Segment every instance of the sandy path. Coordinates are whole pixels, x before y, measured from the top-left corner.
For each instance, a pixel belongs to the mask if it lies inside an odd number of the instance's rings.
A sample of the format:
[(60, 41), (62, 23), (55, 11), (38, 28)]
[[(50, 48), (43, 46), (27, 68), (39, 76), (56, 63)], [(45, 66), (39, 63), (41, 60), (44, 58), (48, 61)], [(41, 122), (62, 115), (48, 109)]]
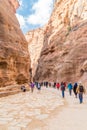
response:
[(79, 100), (74, 97), (74, 95), (70, 96), (69, 95), (67, 91), (66, 94), (65, 99), (62, 99), (61, 94), (61, 92), (56, 90), (57, 89), (49, 88), (43, 88), (41, 92), (42, 93), (38, 93), (36, 89), (33, 94), (30, 92), (13, 95), (6, 97), (0, 99), (0, 130), (87, 130), (87, 95), (84, 96), (84, 102), (83, 104), (79, 104)]
[(50, 119), (47, 122), (47, 126), (40, 130), (87, 130), (87, 95), (84, 95), (84, 102), (83, 104), (79, 104), (79, 100), (73, 97), (75, 96), (73, 95), (70, 97), (67, 91), (66, 95), (65, 102), (66, 105), (63, 107), (62, 107), (61, 111), (60, 111)]

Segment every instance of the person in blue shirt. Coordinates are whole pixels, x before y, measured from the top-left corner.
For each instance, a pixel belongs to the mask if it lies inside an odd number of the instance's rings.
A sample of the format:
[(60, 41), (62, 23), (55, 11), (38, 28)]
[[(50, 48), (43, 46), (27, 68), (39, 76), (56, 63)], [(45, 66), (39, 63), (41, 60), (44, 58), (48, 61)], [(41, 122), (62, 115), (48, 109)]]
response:
[(72, 92), (72, 89), (73, 87), (71, 83), (69, 83), (68, 86), (68, 88), (70, 96), (71, 96)]

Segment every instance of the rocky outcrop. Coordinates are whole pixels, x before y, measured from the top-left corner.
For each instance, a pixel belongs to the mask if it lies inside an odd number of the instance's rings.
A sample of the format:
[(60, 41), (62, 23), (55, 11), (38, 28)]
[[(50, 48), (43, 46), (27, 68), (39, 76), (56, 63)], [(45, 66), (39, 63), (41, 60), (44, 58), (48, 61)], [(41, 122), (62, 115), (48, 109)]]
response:
[(29, 51), (31, 60), (32, 75), (34, 77), (36, 69), (38, 64), (38, 60), (40, 56), (41, 50), (43, 46), (43, 41), (44, 43), (43, 39), (44, 41), (44, 34), (45, 26), (44, 28), (40, 28), (35, 30), (29, 31), (25, 36), (28, 43), (29, 43), (28, 46)]
[(15, 10), (19, 7), (19, 3), (18, 0), (8, 0), (10, 4), (10, 8), (15, 12), (17, 11)]
[(20, 84), (28, 82), (30, 79), (29, 72), (30, 64), (28, 48), (28, 43), (27, 43), (25, 38), (21, 30), (20, 31), (20, 26), (14, 12), (19, 5), (17, 1), (18, 0), (1, 0), (0, 3), (0, 87), (3, 87), (8, 85), (17, 84), (15, 83)]
[(38, 64), (38, 66), (35, 77), (35, 80), (42, 81), (42, 80), (55, 81), (61, 81), (74, 82), (80, 80), (82, 80), (87, 83), (87, 72), (86, 68), (87, 56), (87, 1), (85, 0), (67, 0), (56, 0), (54, 7), (54, 9), (48, 24), (45, 31), (44, 44), (44, 46), (42, 50)]

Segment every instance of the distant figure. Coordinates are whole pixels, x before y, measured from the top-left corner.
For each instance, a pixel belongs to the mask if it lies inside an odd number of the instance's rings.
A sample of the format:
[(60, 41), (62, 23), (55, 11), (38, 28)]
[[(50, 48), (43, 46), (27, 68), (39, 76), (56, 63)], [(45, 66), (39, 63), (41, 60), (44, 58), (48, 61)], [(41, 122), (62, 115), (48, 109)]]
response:
[(59, 89), (60, 88), (60, 84), (58, 83), (56, 83), (56, 88)]
[(34, 85), (36, 85), (32, 82), (30, 82), (31, 91), (33, 94), (34, 89)]
[(55, 81), (53, 87), (56, 88), (56, 83)]
[(48, 82), (46, 80), (45, 86), (46, 84), (46, 88), (48, 88)]
[(39, 82), (37, 88), (39, 91), (40, 93), (41, 88), (41, 84)]
[(85, 93), (85, 89), (83, 85), (80, 83), (79, 84), (76, 90), (76, 91), (79, 95), (79, 98), (80, 104), (83, 103), (83, 93)]
[(65, 96), (65, 92), (64, 94), (65, 90), (65, 86), (63, 82), (61, 82), (61, 87), (62, 95), (63, 99)]
[(38, 90), (38, 82), (35, 82), (36, 87)]
[(72, 93), (72, 88), (73, 88), (71, 83), (69, 83), (68, 86), (70, 97)]
[(50, 82), (48, 83), (49, 87), (51, 87), (51, 83)]
[(25, 86), (21, 86), (21, 90), (24, 92), (26, 92), (26, 90)]
[(76, 82), (73, 87), (73, 91), (75, 95), (76, 99), (77, 98), (77, 94), (76, 90), (78, 85)]
[(66, 82), (63, 83), (66, 89), (67, 84), (66, 86)]

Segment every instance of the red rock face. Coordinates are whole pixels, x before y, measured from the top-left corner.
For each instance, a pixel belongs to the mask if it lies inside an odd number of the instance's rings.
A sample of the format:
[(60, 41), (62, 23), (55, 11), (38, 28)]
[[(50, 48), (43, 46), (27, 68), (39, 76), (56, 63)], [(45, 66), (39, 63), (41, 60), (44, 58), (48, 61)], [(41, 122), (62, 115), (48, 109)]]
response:
[[(20, 29), (20, 27), (17, 19), (9, 1), (10, 0), (1, 0), (0, 3), (0, 85), (1, 87), (15, 83), (17, 83), (19, 84), (27, 82), (29, 79), (30, 81), (29, 71), (30, 65), (28, 49), (28, 45)], [(16, 6), (15, 7), (16, 9)]]
[[(41, 81), (43, 80), (54, 81), (58, 81), (75, 82), (81, 80), (87, 83), (87, 19), (87, 1), (85, 0), (83, 2), (79, 0), (74, 0), (76, 1), (71, 0), (67, 1), (68, 0), (63, 1), (59, 0), (57, 1), (56, 1), (52, 15), (50, 20), (46, 28), (45, 33), (44, 42), (44, 46), (41, 53), (38, 65), (37, 72), (36, 70), (35, 80)], [(83, 9), (83, 10), (80, 9), (84, 8)]]

